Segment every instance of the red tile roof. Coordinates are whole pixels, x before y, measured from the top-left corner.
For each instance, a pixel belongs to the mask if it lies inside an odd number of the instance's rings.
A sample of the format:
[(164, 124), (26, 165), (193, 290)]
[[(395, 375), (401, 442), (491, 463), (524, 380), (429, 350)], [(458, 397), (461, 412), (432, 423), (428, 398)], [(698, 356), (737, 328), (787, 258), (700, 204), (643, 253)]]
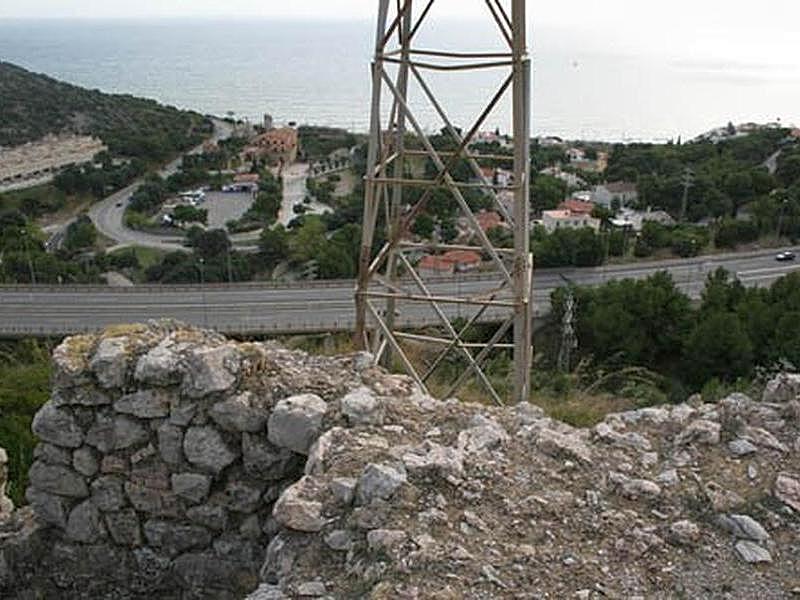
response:
[(501, 217), (497, 212), (492, 211), (490, 212), (481, 212), (475, 215), (477, 221), (483, 231), (486, 232), (503, 224), (503, 221)]
[(584, 214), (591, 215), (591, 214), (595, 207), (594, 203), (581, 201), (573, 199), (569, 199), (561, 203), (558, 208), (561, 210), (565, 210), (575, 214)]
[(457, 265), (473, 265), (480, 264), (481, 260), (481, 256), (477, 252), (464, 250), (455, 250), (445, 253), (442, 257), (442, 259)]

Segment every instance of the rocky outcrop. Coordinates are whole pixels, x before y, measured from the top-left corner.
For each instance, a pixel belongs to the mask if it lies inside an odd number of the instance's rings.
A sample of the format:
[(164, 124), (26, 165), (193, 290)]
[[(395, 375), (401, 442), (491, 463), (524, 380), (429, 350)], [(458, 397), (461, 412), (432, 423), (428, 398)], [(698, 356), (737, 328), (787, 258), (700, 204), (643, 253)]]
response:
[[(39, 439), (26, 496), (31, 507), (6, 520), (7, 535), (0, 535), (0, 597), (93, 598), (241, 598), (257, 587), (268, 544), (282, 526), (272, 512), (287, 488), (301, 478), (308, 450), (322, 431), (324, 418), (335, 419), (338, 399), (363, 386), (366, 362), (359, 356), (322, 360), (270, 344), (237, 344), (213, 333), (166, 324), (112, 328), (100, 335), (69, 338), (54, 351), (52, 396), (35, 417), (32, 429)], [(0, 520), (12, 510), (4, 496), (5, 456), (0, 450)]]
[(41, 440), (27, 496), (33, 508), (16, 512), (0, 529), (0, 591), (1, 597), (240, 598), (255, 600), (314, 597), (337, 598), (785, 598), (800, 593), (800, 385), (789, 375), (769, 384), (760, 402), (736, 393), (716, 404), (667, 406), (612, 415), (592, 429), (576, 429), (549, 418), (531, 404), (504, 409), (432, 399), (420, 393), (409, 379), (370, 367), (366, 357), (320, 358), (266, 344), (235, 343), (207, 332), (155, 324), (68, 340), (55, 351), (54, 393), (33, 424)]

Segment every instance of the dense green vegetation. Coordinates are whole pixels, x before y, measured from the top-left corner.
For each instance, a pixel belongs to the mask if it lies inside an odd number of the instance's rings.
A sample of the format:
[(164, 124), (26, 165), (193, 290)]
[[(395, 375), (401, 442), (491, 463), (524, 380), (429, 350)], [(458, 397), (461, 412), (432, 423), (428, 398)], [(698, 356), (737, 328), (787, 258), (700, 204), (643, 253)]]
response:
[(228, 230), (233, 233), (255, 230), (272, 226), (277, 220), (282, 202), (283, 186), (282, 180), (277, 178), (267, 169), (263, 169), (260, 173), (259, 189), (254, 202), (248, 210), (240, 219), (226, 223)]
[(789, 183), (771, 176), (763, 165), (767, 159), (786, 144), (787, 130), (762, 130), (746, 136), (716, 143), (704, 142), (681, 144), (646, 144), (614, 145), (605, 176), (608, 181), (633, 181), (638, 183), (641, 207), (651, 206), (664, 209), (677, 218), (681, 216), (684, 187), (684, 178), (687, 168), (692, 172), (692, 182), (686, 216), (690, 221), (727, 216), (735, 217), (744, 206), (768, 195), (780, 186)]
[(32, 73), (9, 63), (0, 62), (0, 133), (0, 146), (12, 146), (36, 140), (48, 134), (67, 131), (98, 136), (107, 145), (114, 156), (136, 157), (149, 162), (160, 162), (197, 144), (213, 130), (210, 122), (198, 114), (161, 105), (154, 101), (131, 96), (106, 94), (96, 90), (88, 90), (41, 75)]
[[(673, 382), (677, 399), (684, 399), (687, 390), (698, 390), (713, 381), (730, 384), (753, 377), (758, 369), (800, 364), (800, 273), (794, 273), (778, 281), (770, 289), (746, 288), (722, 269), (709, 275), (700, 306), (693, 309), (688, 297), (678, 290), (668, 274), (658, 273), (645, 280), (614, 281), (599, 287), (573, 289), (577, 304), (576, 330), (580, 348), (574, 355), (575, 364), (586, 359), (606, 369), (643, 368), (659, 373)], [(553, 323), (557, 326), (563, 317), (567, 289), (560, 289), (553, 294)], [(556, 357), (559, 340), (557, 333), (550, 340)]]
[(358, 144), (358, 138), (352, 133), (346, 130), (326, 127), (306, 126), (302, 126), (298, 128), (301, 151), (304, 157), (310, 160), (319, 160), (327, 158), (331, 153), (341, 148), (348, 149)]
[(24, 491), (26, 486), (28, 469), (32, 461), (36, 441), (31, 431), (32, 418), (41, 405), (46, 401), (49, 395), (49, 350), (46, 345), (32, 340), (0, 343), (0, 446), (7, 451), (9, 462), (8, 495), (16, 505), (24, 504)]
[(80, 219), (68, 229), (63, 249), (53, 253), (46, 252), (41, 232), (25, 215), (17, 211), (0, 212), (0, 283), (100, 283), (100, 275), (105, 269), (104, 257), (82, 253), (92, 243), (96, 233), (86, 217)]

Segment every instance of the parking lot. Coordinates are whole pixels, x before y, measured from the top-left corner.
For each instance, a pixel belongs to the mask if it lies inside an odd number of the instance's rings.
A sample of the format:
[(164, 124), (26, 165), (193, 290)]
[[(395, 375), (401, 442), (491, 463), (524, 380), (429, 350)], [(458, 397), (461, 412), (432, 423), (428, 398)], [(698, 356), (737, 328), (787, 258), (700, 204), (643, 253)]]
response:
[(210, 191), (206, 193), (205, 201), (197, 207), (203, 208), (208, 210), (208, 229), (217, 229), (225, 227), (225, 223), (231, 220), (240, 218), (249, 208), (253, 201), (253, 196), (249, 193), (227, 193)]

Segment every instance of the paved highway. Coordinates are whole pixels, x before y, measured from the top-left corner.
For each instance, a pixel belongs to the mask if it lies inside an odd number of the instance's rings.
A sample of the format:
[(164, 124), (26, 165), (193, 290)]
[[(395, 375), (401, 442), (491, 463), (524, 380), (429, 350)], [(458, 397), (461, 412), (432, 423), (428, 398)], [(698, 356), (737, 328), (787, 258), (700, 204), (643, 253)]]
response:
[[(114, 289), (98, 286), (18, 286), (0, 287), (0, 335), (54, 335), (94, 330), (111, 324), (135, 322), (156, 318), (172, 318), (230, 333), (249, 333), (253, 334), (352, 330), (354, 318), (353, 282), (339, 281), (276, 286), (265, 284), (225, 286), (154, 286)], [(660, 270), (668, 270), (678, 285), (693, 297), (698, 298), (708, 274), (720, 266), (738, 275), (742, 282), (750, 286), (766, 286), (788, 273), (800, 268), (800, 264), (775, 262), (773, 251), (744, 254), (732, 254), (677, 261), (660, 261), (594, 269), (542, 270), (535, 274), (533, 298), (536, 316), (544, 316), (549, 310), (549, 296), (552, 291), (563, 284), (562, 275), (579, 285), (595, 285), (615, 279), (646, 277)], [(481, 294), (494, 287), (494, 281), (473, 277), (435, 282), (432, 286), (433, 293), (459, 292), (463, 294)], [(438, 323), (437, 317), (426, 304), (403, 302), (398, 307), (398, 324), (409, 327)], [(470, 316), (475, 309), (467, 306), (447, 306), (448, 316)], [(499, 316), (500, 309), (488, 314), (490, 318)]]

